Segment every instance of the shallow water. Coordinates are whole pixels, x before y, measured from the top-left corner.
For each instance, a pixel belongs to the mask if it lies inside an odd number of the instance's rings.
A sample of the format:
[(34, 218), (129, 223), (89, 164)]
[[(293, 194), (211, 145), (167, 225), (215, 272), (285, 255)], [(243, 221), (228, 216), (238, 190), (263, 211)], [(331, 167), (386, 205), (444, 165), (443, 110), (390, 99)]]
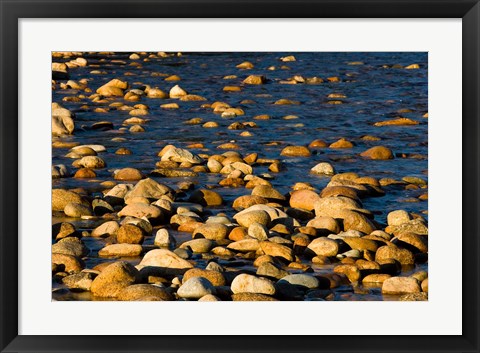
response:
[[(287, 167), (271, 181), (274, 187), (282, 193), (287, 193), (295, 182), (309, 182), (319, 191), (327, 185), (329, 178), (308, 174), (309, 169), (321, 161), (330, 161), (338, 172), (356, 172), (363, 176), (400, 179), (406, 176), (417, 176), (427, 180), (428, 130), (428, 119), (422, 117), (428, 110), (427, 53), (183, 53), (181, 57), (153, 58), (148, 62), (140, 61), (141, 67), (111, 63), (112, 59), (132, 62), (128, 57), (131, 53), (118, 53), (103, 59), (95, 54), (82, 56), (88, 60), (89, 66), (70, 70), (70, 79), (90, 78), (89, 86), (94, 90), (114, 78), (128, 81), (133, 89), (147, 84), (158, 87), (166, 92), (177, 83), (190, 94), (197, 94), (206, 98), (207, 102), (180, 102), (174, 99), (154, 99), (144, 98), (139, 102), (125, 102), (130, 105), (141, 103), (149, 105), (148, 122), (143, 133), (130, 133), (121, 123), (129, 117), (128, 111), (111, 110), (107, 113), (93, 112), (94, 108), (105, 105), (92, 103), (87, 99), (77, 103), (62, 102), (63, 97), (80, 93), (73, 90), (53, 90), (53, 102), (59, 102), (76, 114), (74, 135), (61, 139), (86, 144), (103, 144), (108, 150), (98, 155), (107, 162), (107, 168), (96, 170), (98, 181), (111, 180), (113, 170), (126, 167), (139, 168), (145, 175), (155, 169), (155, 162), (159, 161), (158, 153), (164, 145), (169, 144), (184, 148), (192, 142), (202, 142), (206, 148), (191, 151), (198, 153), (220, 154), (225, 151), (216, 149), (219, 144), (234, 141), (241, 146), (240, 153), (258, 152), (260, 158), (279, 159)], [(427, 202), (415, 199), (428, 190), (405, 190), (403, 186), (384, 186), (386, 196), (362, 200), (364, 208), (371, 210), (379, 223), (386, 223), (387, 213), (398, 208), (420, 214), (428, 220)], [(331, 143), (343, 137), (355, 143), (354, 148), (342, 150), (325, 148), (313, 150), (313, 156), (296, 158), (280, 156), (280, 151), (287, 145), (307, 145), (316, 138)], [(245, 116), (225, 119), (200, 105), (215, 101), (226, 102), (245, 111)], [(201, 187), (217, 185), (223, 176), (201, 172), (197, 178), (153, 178), (174, 188), (178, 181), (191, 180)], [(225, 206), (211, 209), (212, 214), (223, 212), (233, 216), (231, 205), (236, 197), (251, 193), (246, 188), (220, 188), (214, 189), (224, 197)], [(375, 145), (382, 145), (391, 148), (397, 158), (385, 161), (363, 160), (358, 154)], [(295, 75), (324, 77), (339, 76), (343, 82), (293, 85), (278, 83)], [(53, 179), (53, 188), (80, 188), (100, 190), (97, 182), (72, 178)], [(223, 87), (239, 85), (244, 78), (252, 74), (263, 74), (270, 80), (264, 85), (244, 85), (241, 92), (222, 92)], [(382, 296), (378, 289), (366, 290), (367, 294), (343, 293), (337, 300), (381, 300)], [(418, 121), (420, 125), (375, 127), (372, 123), (398, 117), (407, 117)], [(236, 121), (255, 121), (259, 128), (248, 129), (254, 136), (240, 137), (241, 130), (229, 130), (225, 127)], [(69, 151), (64, 148), (53, 148), (53, 164), (64, 164), (71, 167), (72, 159), (64, 157)], [(207, 130), (200, 125), (185, 125), (185, 121), (195, 117), (218, 122), (221, 127)], [(94, 251), (87, 261), (88, 267), (107, 260), (95, 258), (96, 251), (102, 247), (102, 241), (84, 238)], [(106, 131), (92, 130), (89, 126), (100, 121), (111, 121), (115, 129)], [(340, 105), (327, 104), (329, 93), (342, 93), (347, 96)], [(178, 74), (182, 81), (166, 82), (163, 77), (152, 76), (153, 73)], [(67, 219), (82, 229), (89, 230), (93, 228), (93, 222)], [(301, 105), (277, 105), (271, 104), (281, 98), (301, 101)], [(405, 66), (418, 62), (420, 69), (410, 70), (383, 67), (398, 64)], [(256, 67), (250, 70), (242, 70), (234, 67), (244, 61), (251, 61)], [(161, 109), (160, 104), (178, 102), (180, 109), (169, 110)], [(120, 147), (128, 147), (133, 155), (116, 155), (115, 151)], [(294, 54), (298, 61), (282, 63), (279, 57)], [(254, 167), (254, 174), (268, 173), (268, 165)], [(379, 136), (382, 141), (365, 141), (359, 138), (365, 135)], [(270, 114), (271, 120), (253, 120), (253, 116)], [(286, 115), (297, 115), (297, 120), (283, 120)], [(237, 75), (238, 79), (224, 80), (225, 75)], [(254, 104), (239, 104), (246, 99), (254, 100)], [(106, 71), (106, 74), (90, 74), (92, 70)], [(347, 65), (355, 61), (363, 61), (364, 65)], [(412, 113), (396, 113), (401, 109), (410, 109)], [(111, 141), (116, 137), (126, 138), (124, 142)], [(186, 240), (190, 235), (174, 234)], [(277, 71), (266, 70), (271, 66), (276, 66)], [(266, 145), (277, 140), (279, 145)], [(279, 68), (283, 65), (289, 66), (289, 70)], [(90, 106), (86, 109), (81, 107), (86, 104)]]

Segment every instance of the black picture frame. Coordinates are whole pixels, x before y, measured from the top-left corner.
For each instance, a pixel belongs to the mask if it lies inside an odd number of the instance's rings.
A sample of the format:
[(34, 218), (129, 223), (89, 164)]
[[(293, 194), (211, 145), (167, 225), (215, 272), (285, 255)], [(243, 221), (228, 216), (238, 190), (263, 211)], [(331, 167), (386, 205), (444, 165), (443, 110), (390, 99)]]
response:
[[(113, 1), (45, 0), (28, 1), (0, 0), (1, 24), (0, 62), (1, 82), (0, 107), (0, 266), (0, 352), (376, 352), (479, 352), (479, 240), (479, 157), (480, 137), (479, 122), (480, 76), (479, 71), (480, 45), (480, 5), (477, 0), (291, 0), (198, 0), (117, 0)], [(463, 94), (462, 141), (463, 225), (462, 266), (463, 334), (458, 336), (250, 336), (246, 339), (240, 336), (18, 336), (18, 239), (18, 124), (16, 118), (18, 114), (18, 19), (24, 18), (190, 18), (252, 18), (462, 18)]]

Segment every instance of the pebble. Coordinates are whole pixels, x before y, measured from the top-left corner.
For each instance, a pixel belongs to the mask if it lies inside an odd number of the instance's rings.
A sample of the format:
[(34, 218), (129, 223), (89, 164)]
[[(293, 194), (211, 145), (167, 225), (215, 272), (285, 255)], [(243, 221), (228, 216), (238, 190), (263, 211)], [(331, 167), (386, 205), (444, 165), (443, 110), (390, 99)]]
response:
[(271, 295), (275, 295), (275, 287), (273, 282), (269, 280), (264, 278), (260, 278), (252, 275), (244, 274), (238, 274), (232, 282), (231, 289), (234, 294), (241, 293), (253, 293)]
[(421, 292), (421, 288), (419, 282), (415, 278), (409, 277), (392, 277), (387, 279), (383, 282), (382, 289), (382, 294), (402, 294), (417, 293)]
[(320, 284), (318, 279), (315, 277), (311, 275), (305, 274), (290, 274), (280, 279), (278, 283), (286, 282), (290, 284), (308, 289), (313, 289), (318, 288)]
[(139, 269), (147, 267), (155, 267), (165, 273), (176, 274), (183, 274), (187, 270), (194, 267), (191, 263), (183, 259), (173, 252), (169, 250), (165, 249), (156, 249), (147, 252), (137, 267)]
[(177, 295), (182, 298), (191, 299), (198, 299), (206, 295), (212, 294), (216, 294), (215, 288), (210, 282), (209, 280), (203, 277), (192, 277), (182, 284), (178, 290)]
[(311, 190), (297, 190), (292, 193), (290, 197), (289, 203), (291, 207), (298, 208), (306, 210), (311, 211), (315, 209), (315, 204), (321, 197), (315, 192)]
[(200, 239), (195, 239), (184, 242), (180, 245), (180, 248), (190, 248), (192, 252), (197, 253), (207, 253), (211, 251), (215, 244), (212, 240), (207, 239), (203, 238), (198, 238)]
[(118, 295), (117, 299), (121, 301), (169, 301), (173, 300), (172, 295), (164, 288), (160, 287), (156, 285), (146, 284), (135, 284), (127, 287), (122, 290)]
[(141, 245), (135, 244), (122, 243), (120, 244), (114, 244), (108, 245), (103, 248), (99, 250), (98, 255), (102, 257), (135, 257), (141, 255), (143, 250)]
[(338, 243), (334, 240), (324, 237), (320, 237), (315, 239), (309, 244), (307, 248), (315, 254), (315, 255), (320, 256), (332, 257), (337, 255), (339, 250)]
[(118, 261), (104, 268), (98, 276), (94, 280), (91, 286), (91, 291), (94, 296), (103, 297), (117, 297), (123, 289), (135, 283), (138, 278), (138, 271), (130, 263), (123, 261)]
[(223, 286), (227, 285), (227, 281), (221, 271), (209, 270), (204, 269), (194, 268), (189, 270), (184, 274), (182, 282), (184, 283), (190, 279), (190, 278), (199, 277), (207, 279), (213, 286)]
[(145, 217), (149, 219), (153, 219), (161, 217), (162, 213), (161, 209), (155, 206), (142, 203), (132, 203), (124, 207), (118, 214), (119, 217), (129, 216), (139, 218)]
[(311, 170), (310, 169), (311, 173), (322, 175), (333, 175), (335, 174), (335, 170), (333, 166), (330, 163), (326, 162), (322, 162), (315, 165)]
[(389, 148), (382, 146), (375, 146), (359, 154), (363, 157), (376, 160), (384, 160), (393, 159), (394, 157), (392, 152)]
[(210, 223), (199, 226), (193, 233), (193, 238), (204, 238), (216, 241), (225, 239), (228, 237), (229, 229), (226, 225), (218, 223)]
[(139, 227), (135, 225), (131, 224), (124, 224), (116, 231), (116, 235), (118, 243), (133, 244), (142, 244), (144, 240), (144, 231)]
[(307, 147), (303, 146), (287, 146), (281, 151), (281, 155), (283, 156), (294, 157), (308, 157), (312, 154), (311, 153)]
[(87, 206), (83, 204), (71, 202), (65, 206), (64, 211), (65, 215), (69, 217), (78, 218), (80, 218), (86, 216), (91, 216), (93, 215), (92, 211), (89, 206)]

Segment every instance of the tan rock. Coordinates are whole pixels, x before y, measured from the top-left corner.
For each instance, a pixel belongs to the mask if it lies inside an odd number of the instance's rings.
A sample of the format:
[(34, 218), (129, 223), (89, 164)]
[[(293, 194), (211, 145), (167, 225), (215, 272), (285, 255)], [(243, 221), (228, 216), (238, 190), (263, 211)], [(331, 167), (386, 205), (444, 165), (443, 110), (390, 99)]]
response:
[(393, 159), (394, 157), (392, 152), (389, 148), (382, 146), (375, 146), (359, 154), (363, 157), (376, 160), (384, 160)]
[(330, 257), (338, 255), (339, 248), (338, 243), (334, 240), (324, 237), (320, 237), (315, 239), (309, 244), (307, 248), (314, 253), (319, 256), (325, 256)]
[(236, 276), (231, 285), (231, 289), (234, 294), (241, 293), (255, 293), (262, 294), (271, 295), (275, 294), (275, 288), (274, 283), (269, 280), (246, 274), (241, 274)]
[(314, 206), (316, 202), (320, 199), (320, 196), (315, 192), (311, 190), (299, 190), (293, 192), (290, 197), (289, 203), (292, 208), (298, 208), (310, 211), (314, 210), (315, 206)]
[(116, 262), (106, 267), (95, 279), (92, 284), (91, 289), (93, 295), (101, 297), (117, 297), (123, 289), (135, 283), (138, 277), (138, 272), (130, 263), (123, 261)]
[(208, 223), (203, 225), (202, 225), (195, 229), (193, 233), (193, 238), (204, 238), (217, 241), (220, 240), (227, 239), (229, 231), (229, 228), (223, 224), (217, 223)]
[(382, 289), (382, 294), (402, 294), (417, 293), (421, 292), (421, 288), (418, 281), (414, 278), (410, 277), (392, 277), (387, 279), (383, 282)]

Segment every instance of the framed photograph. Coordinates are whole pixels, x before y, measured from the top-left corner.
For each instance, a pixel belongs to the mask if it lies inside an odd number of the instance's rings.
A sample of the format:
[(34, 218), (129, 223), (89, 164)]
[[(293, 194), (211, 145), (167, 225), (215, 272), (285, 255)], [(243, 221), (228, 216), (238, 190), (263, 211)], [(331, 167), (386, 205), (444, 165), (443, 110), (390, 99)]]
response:
[(478, 199), (480, 7), (477, 1), (322, 1), (100, 1), (39, 1), (2, 1), (0, 155), (1, 352), (478, 352)]

